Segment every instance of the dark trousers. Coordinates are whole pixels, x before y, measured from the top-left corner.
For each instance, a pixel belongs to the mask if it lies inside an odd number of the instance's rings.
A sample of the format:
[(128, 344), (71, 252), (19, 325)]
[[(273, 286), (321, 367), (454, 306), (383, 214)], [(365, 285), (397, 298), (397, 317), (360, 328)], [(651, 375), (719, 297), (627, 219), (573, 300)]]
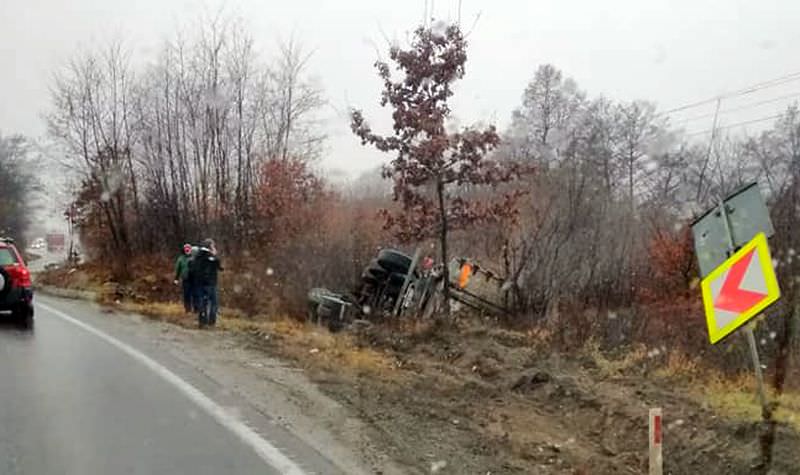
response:
[(215, 286), (202, 286), (199, 288), (198, 317), (200, 325), (215, 325), (218, 308), (217, 290)]
[(192, 284), (187, 278), (182, 281), (182, 290), (183, 304), (186, 312), (190, 312), (196, 309), (195, 300), (195, 291)]

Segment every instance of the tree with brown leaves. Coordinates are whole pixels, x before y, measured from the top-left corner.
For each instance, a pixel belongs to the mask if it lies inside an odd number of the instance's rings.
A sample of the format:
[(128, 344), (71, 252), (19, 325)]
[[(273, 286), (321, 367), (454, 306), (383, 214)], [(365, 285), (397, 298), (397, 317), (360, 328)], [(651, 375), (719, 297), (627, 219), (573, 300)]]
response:
[[(409, 48), (391, 47), (389, 56), (401, 78), (396, 80), (388, 63), (379, 60), (375, 65), (384, 87), (379, 104), (393, 108), (393, 134), (385, 136), (374, 133), (359, 110), (351, 111), (351, 128), (364, 144), (371, 144), (379, 150), (396, 154), (388, 166), (384, 167), (383, 177), (392, 179), (394, 184), (394, 200), (400, 202), (403, 210), (397, 213), (384, 212), (387, 227), (394, 229), (401, 240), (410, 241), (436, 236), (440, 243), (445, 282), (449, 282), (447, 245), (449, 231), (515, 214), (514, 194), (506, 195), (495, 203), (470, 198), (470, 191), (476, 187), (494, 187), (519, 176), (520, 168), (510, 164), (504, 166), (486, 156), (498, 145), (500, 139), (494, 126), (463, 128), (457, 131), (448, 131), (447, 124), (451, 111), (448, 101), (453, 94), (453, 83), (464, 76), (467, 44), (459, 26), (439, 23), (430, 28), (419, 27)], [(446, 284), (444, 290), (445, 307), (448, 308), (449, 291)]]

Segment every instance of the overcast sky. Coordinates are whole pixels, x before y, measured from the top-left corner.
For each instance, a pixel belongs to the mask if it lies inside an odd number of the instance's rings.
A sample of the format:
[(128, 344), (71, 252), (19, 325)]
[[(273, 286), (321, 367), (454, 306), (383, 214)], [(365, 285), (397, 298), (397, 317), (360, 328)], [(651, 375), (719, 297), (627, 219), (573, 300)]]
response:
[[(618, 100), (650, 99), (666, 109), (800, 71), (800, 58), (795, 47), (800, 44), (800, 0), (498, 0), (490, 1), (462, 0), (462, 26), (471, 31), (467, 76), (457, 89), (455, 112), (460, 122), (491, 121), (503, 128), (538, 64), (554, 63), (591, 95), (603, 94)], [(141, 58), (147, 57), (164, 38), (171, 36), (178, 26), (190, 24), (203, 11), (215, 11), (222, 4), (225, 10), (244, 17), (260, 49), (267, 55), (278, 37), (293, 33), (315, 52), (310, 71), (320, 79), (331, 106), (325, 110), (329, 149), (322, 165), (351, 175), (380, 163), (380, 154), (362, 147), (349, 131), (345, 113), (348, 106), (361, 107), (376, 124), (386, 124), (386, 114), (377, 107), (379, 84), (372, 67), (377, 47), (386, 52), (385, 37), (403, 39), (422, 20), (426, 3), (432, 4), (434, 17), (455, 20), (459, 0), (289, 0), (231, 0), (224, 2), (181, 0), (0, 0), (0, 132), (42, 136), (45, 130), (41, 115), (48, 107), (48, 85), (52, 71), (80, 46), (93, 45), (115, 36), (123, 36)], [(759, 97), (740, 98), (722, 107), (747, 106), (747, 101), (777, 99), (762, 106), (723, 116), (730, 123), (764, 117), (784, 107), (791, 99), (777, 100), (800, 91), (799, 81), (759, 93)], [(710, 117), (686, 125), (687, 131), (703, 130), (711, 126)], [(707, 114), (709, 109), (699, 108), (686, 112), (691, 116)]]

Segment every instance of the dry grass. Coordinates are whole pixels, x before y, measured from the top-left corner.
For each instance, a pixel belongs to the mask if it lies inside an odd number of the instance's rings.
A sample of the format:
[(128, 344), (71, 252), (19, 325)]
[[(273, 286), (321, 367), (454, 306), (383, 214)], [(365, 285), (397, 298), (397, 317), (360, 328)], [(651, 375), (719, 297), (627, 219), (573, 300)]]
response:
[(608, 377), (619, 376), (629, 369), (640, 366), (648, 359), (648, 353), (647, 348), (643, 345), (637, 345), (620, 357), (616, 358), (608, 358), (605, 353), (601, 350), (599, 345), (595, 340), (590, 340), (584, 347), (584, 352), (593, 360), (604, 377)]
[[(307, 366), (328, 370), (333, 369), (342, 369), (377, 375), (395, 374), (398, 367), (396, 360), (388, 354), (358, 345), (352, 335), (344, 333), (331, 334), (327, 329), (295, 320), (287, 317), (249, 319), (245, 317), (242, 313), (232, 309), (223, 309), (220, 313), (218, 326), (221, 330), (242, 333), (256, 334), (264, 337), (268, 347), (284, 356), (289, 357)], [(155, 302), (145, 303), (123, 302), (113, 306), (126, 312), (141, 314), (154, 319), (187, 328), (196, 328), (197, 322), (195, 314), (185, 314), (182, 304), (171, 302)]]
[[(143, 303), (127, 301), (123, 301), (118, 303), (105, 301), (104, 304), (112, 308), (126, 312), (139, 314), (155, 320), (161, 321), (177, 325), (186, 328), (197, 328), (197, 316), (193, 313), (185, 313), (182, 303), (172, 302), (147, 302)], [(241, 312), (234, 309), (224, 308), (219, 312), (220, 328), (232, 330), (238, 329), (231, 326), (233, 321), (241, 322), (240, 327), (247, 323), (249, 320), (244, 320)]]
[[(663, 358), (652, 375), (660, 379), (672, 379), (677, 378), (689, 382), (702, 381), (702, 384), (690, 384), (696, 389), (688, 394), (700, 404), (706, 405), (722, 416), (738, 420), (757, 421), (761, 419), (761, 407), (757, 396), (755, 378), (752, 373), (746, 372), (734, 377), (724, 375), (717, 370), (703, 365), (701, 360), (681, 352), (675, 351), (666, 355), (660, 354), (657, 358)], [(632, 368), (646, 364), (652, 364), (655, 360), (653, 353), (643, 346), (637, 346), (619, 358), (609, 359), (594, 342), (590, 342), (583, 350), (594, 360), (602, 375), (609, 377), (619, 375)], [(787, 391), (778, 398), (773, 388), (767, 387), (769, 402), (777, 402), (777, 408), (773, 415), (776, 420), (792, 425), (796, 430), (800, 430), (800, 391)]]
[(189, 328), (196, 327), (197, 318), (190, 314), (186, 314), (181, 304), (170, 302), (155, 302), (139, 303), (126, 301), (112, 306), (125, 312), (141, 314), (156, 320), (163, 321)]
[(397, 360), (387, 353), (359, 345), (351, 334), (343, 333), (334, 334), (321, 327), (284, 317), (251, 323), (248, 330), (253, 331), (253, 325), (261, 334), (278, 341), (273, 347), (282, 355), (293, 359), (305, 365), (326, 370), (342, 370), (385, 377), (399, 376)]
[[(737, 377), (731, 378), (718, 377), (709, 380), (699, 394), (716, 412), (732, 418), (750, 421), (756, 421), (761, 419), (761, 407), (757, 396), (755, 378), (753, 374), (743, 373)], [(774, 413), (774, 419), (792, 425), (796, 430), (800, 430), (800, 393), (793, 391), (785, 392), (778, 398), (773, 389), (768, 387), (768, 401), (777, 403), (777, 409)]]
[(668, 354), (664, 365), (655, 371), (656, 376), (662, 378), (668, 378), (681, 377), (693, 379), (703, 374), (705, 371), (698, 358), (692, 357), (683, 352), (677, 351), (673, 351)]

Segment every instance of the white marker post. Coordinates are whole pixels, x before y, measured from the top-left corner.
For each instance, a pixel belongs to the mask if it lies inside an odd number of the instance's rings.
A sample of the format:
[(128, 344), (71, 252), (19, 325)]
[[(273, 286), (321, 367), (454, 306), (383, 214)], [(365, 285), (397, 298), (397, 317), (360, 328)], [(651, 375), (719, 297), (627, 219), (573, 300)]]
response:
[(654, 408), (649, 410), (649, 475), (663, 475), (662, 443), (662, 412), (661, 408)]

